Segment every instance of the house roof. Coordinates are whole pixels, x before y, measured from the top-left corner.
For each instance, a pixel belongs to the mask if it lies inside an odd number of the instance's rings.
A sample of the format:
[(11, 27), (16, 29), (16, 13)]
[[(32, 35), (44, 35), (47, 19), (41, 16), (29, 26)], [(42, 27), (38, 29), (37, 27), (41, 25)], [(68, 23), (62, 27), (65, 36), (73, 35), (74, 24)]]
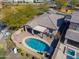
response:
[(55, 29), (57, 28), (57, 21), (58, 19), (63, 17), (63, 16), (55, 14), (50, 14), (44, 13), (44, 14), (36, 17), (31, 21), (26, 24), (34, 28), (35, 26), (40, 25), (48, 28)]
[(74, 31), (69, 29), (70, 30), (67, 30), (65, 37), (66, 38), (74, 41), (79, 42), (79, 32)]
[(50, 17), (52, 23), (53, 23), (57, 30), (59, 27), (60, 27), (64, 20), (63, 18), (65, 17), (62, 15), (56, 14), (52, 14), (48, 16)]
[(75, 23), (79, 23), (79, 10), (74, 12), (71, 14), (71, 19), (66, 19), (69, 21)]

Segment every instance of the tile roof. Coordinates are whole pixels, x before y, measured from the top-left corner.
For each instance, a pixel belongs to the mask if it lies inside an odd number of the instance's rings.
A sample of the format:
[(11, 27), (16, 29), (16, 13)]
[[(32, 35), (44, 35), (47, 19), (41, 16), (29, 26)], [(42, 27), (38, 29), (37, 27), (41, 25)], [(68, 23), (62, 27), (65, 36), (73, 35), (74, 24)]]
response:
[(59, 15), (55, 14), (50, 14), (44, 13), (43, 15), (36, 17), (31, 21), (26, 24), (32, 27), (34, 27), (38, 25), (44, 26), (52, 29), (57, 29), (57, 20), (64, 17), (64, 16)]
[(78, 32), (71, 30), (67, 30), (65, 37), (66, 38), (74, 41), (79, 42), (79, 32)]

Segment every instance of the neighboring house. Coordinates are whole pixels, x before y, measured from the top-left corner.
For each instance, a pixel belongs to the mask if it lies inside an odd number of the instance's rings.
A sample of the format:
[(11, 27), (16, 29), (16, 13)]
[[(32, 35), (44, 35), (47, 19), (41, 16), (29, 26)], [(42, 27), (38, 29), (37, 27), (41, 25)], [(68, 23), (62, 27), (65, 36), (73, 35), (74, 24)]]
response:
[(71, 20), (70, 17), (67, 19), (65, 20), (70, 21), (69, 29), (67, 31), (65, 37), (65, 41), (63, 42), (70, 44), (74, 46), (79, 47), (79, 11), (77, 11), (71, 14)]
[(11, 2), (9, 3), (18, 2), (33, 2), (33, 0), (5, 0), (2, 2)]
[[(60, 27), (59, 26), (60, 31), (58, 31), (58, 34), (60, 34), (59, 37), (60, 41), (59, 41), (57, 46), (58, 46), (56, 50), (55, 49), (56, 53), (54, 53), (55, 55), (54, 59), (79, 59), (79, 53), (78, 55), (79, 51), (79, 11), (74, 11), (76, 12), (71, 13), (73, 14), (67, 15), (67, 13), (64, 19), (64, 21)], [(73, 51), (74, 51), (74, 52), (73, 53)], [(53, 59), (53, 58), (52, 57), (52, 59)]]
[(10, 3), (17, 2), (26, 2), (37, 3), (35, 2), (40, 3), (47, 1), (51, 1), (49, 0), (5, 0), (2, 2), (12, 2)]

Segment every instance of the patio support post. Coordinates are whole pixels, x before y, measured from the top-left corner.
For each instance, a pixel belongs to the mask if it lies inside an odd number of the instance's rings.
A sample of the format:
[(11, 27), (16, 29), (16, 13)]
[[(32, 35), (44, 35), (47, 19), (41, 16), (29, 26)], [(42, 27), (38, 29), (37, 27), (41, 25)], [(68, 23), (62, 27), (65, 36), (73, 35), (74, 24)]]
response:
[(34, 34), (34, 30), (32, 28), (32, 34)]
[(26, 31), (26, 27), (24, 26), (23, 25), (23, 30)]
[(69, 39), (65, 39), (64, 44), (66, 45), (68, 40)]
[(43, 32), (42, 34), (42, 39), (43, 37)]

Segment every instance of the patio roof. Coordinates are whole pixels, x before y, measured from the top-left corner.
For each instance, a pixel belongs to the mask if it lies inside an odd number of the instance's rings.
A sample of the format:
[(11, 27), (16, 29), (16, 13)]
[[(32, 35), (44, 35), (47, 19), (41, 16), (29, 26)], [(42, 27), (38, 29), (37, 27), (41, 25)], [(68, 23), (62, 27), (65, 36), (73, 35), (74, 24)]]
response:
[(46, 32), (44, 31), (48, 28), (41, 26), (37, 26), (33, 28), (35, 30), (41, 32)]
[(72, 30), (67, 30), (65, 37), (66, 38), (74, 41), (79, 42), (79, 33)]

